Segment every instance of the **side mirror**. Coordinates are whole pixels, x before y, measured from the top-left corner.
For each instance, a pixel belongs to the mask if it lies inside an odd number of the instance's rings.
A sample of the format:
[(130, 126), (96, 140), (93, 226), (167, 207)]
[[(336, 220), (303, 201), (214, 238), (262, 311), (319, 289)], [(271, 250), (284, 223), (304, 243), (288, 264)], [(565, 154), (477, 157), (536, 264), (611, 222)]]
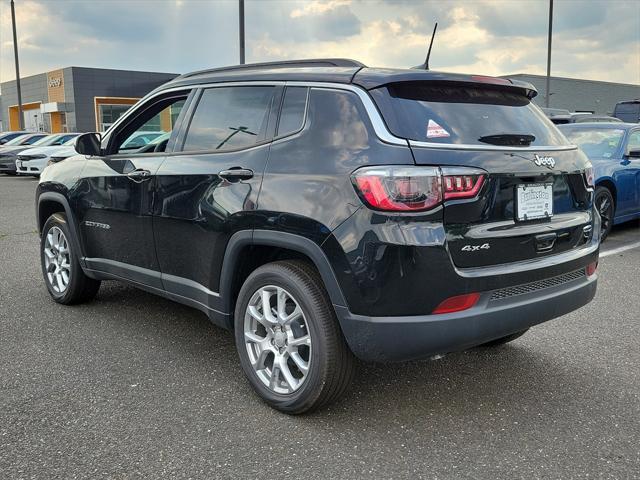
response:
[(640, 149), (628, 149), (626, 153), (626, 156), (636, 158), (640, 158)]
[(75, 144), (75, 149), (77, 153), (89, 156), (97, 156), (101, 155), (101, 147), (100, 143), (101, 139), (100, 134), (96, 133), (86, 133), (79, 136)]

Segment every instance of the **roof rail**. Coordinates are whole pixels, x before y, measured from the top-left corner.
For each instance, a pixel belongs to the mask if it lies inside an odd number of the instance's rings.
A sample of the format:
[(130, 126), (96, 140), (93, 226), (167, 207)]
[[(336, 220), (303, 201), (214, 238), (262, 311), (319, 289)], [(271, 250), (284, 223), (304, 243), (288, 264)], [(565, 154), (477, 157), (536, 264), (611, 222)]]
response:
[(354, 60), (341, 58), (324, 58), (320, 59), (309, 59), (268, 62), (247, 64), (232, 66), (207, 69), (184, 74), (175, 79), (182, 79), (204, 74), (243, 70), (279, 68), (310, 67), (366, 67), (362, 63)]

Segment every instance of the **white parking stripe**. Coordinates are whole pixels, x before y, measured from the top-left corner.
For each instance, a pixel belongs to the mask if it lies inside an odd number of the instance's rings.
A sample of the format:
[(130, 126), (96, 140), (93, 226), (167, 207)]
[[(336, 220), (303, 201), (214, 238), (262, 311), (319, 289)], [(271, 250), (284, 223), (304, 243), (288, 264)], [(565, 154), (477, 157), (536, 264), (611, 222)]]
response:
[(631, 244), (602, 252), (600, 253), (599, 258), (603, 258), (612, 255), (620, 253), (625, 251), (628, 250), (640, 247), (640, 242), (636, 242)]

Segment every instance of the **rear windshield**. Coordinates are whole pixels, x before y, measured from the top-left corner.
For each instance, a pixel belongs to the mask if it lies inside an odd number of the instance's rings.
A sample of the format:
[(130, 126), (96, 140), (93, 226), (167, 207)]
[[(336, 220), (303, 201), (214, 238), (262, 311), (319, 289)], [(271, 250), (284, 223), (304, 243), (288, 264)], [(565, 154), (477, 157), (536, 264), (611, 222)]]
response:
[(432, 143), (453, 144), (533, 146), (566, 145), (566, 141), (546, 115), (525, 96), (516, 92), (484, 86), (454, 86), (432, 82), (404, 82), (389, 85), (376, 89), (371, 92), (391, 132), (398, 137)]
[(583, 127), (579, 128), (561, 127), (561, 130), (571, 143), (574, 143), (580, 147), (588, 157), (597, 157), (610, 158), (615, 154), (619, 147), (625, 132), (621, 129), (601, 129), (596, 127), (590, 128)]

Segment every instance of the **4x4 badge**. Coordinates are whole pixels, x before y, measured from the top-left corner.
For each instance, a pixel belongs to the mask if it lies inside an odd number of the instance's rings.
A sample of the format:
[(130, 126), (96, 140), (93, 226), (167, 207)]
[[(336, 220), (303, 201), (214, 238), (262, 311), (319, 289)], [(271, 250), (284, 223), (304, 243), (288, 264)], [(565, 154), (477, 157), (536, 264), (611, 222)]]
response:
[(549, 156), (541, 156), (537, 154), (534, 154), (534, 163), (538, 166), (546, 166), (552, 169), (555, 167), (555, 160), (553, 157)]
[(490, 245), (489, 243), (485, 243), (481, 245), (466, 245), (461, 248), (461, 251), (470, 252), (490, 249)]

